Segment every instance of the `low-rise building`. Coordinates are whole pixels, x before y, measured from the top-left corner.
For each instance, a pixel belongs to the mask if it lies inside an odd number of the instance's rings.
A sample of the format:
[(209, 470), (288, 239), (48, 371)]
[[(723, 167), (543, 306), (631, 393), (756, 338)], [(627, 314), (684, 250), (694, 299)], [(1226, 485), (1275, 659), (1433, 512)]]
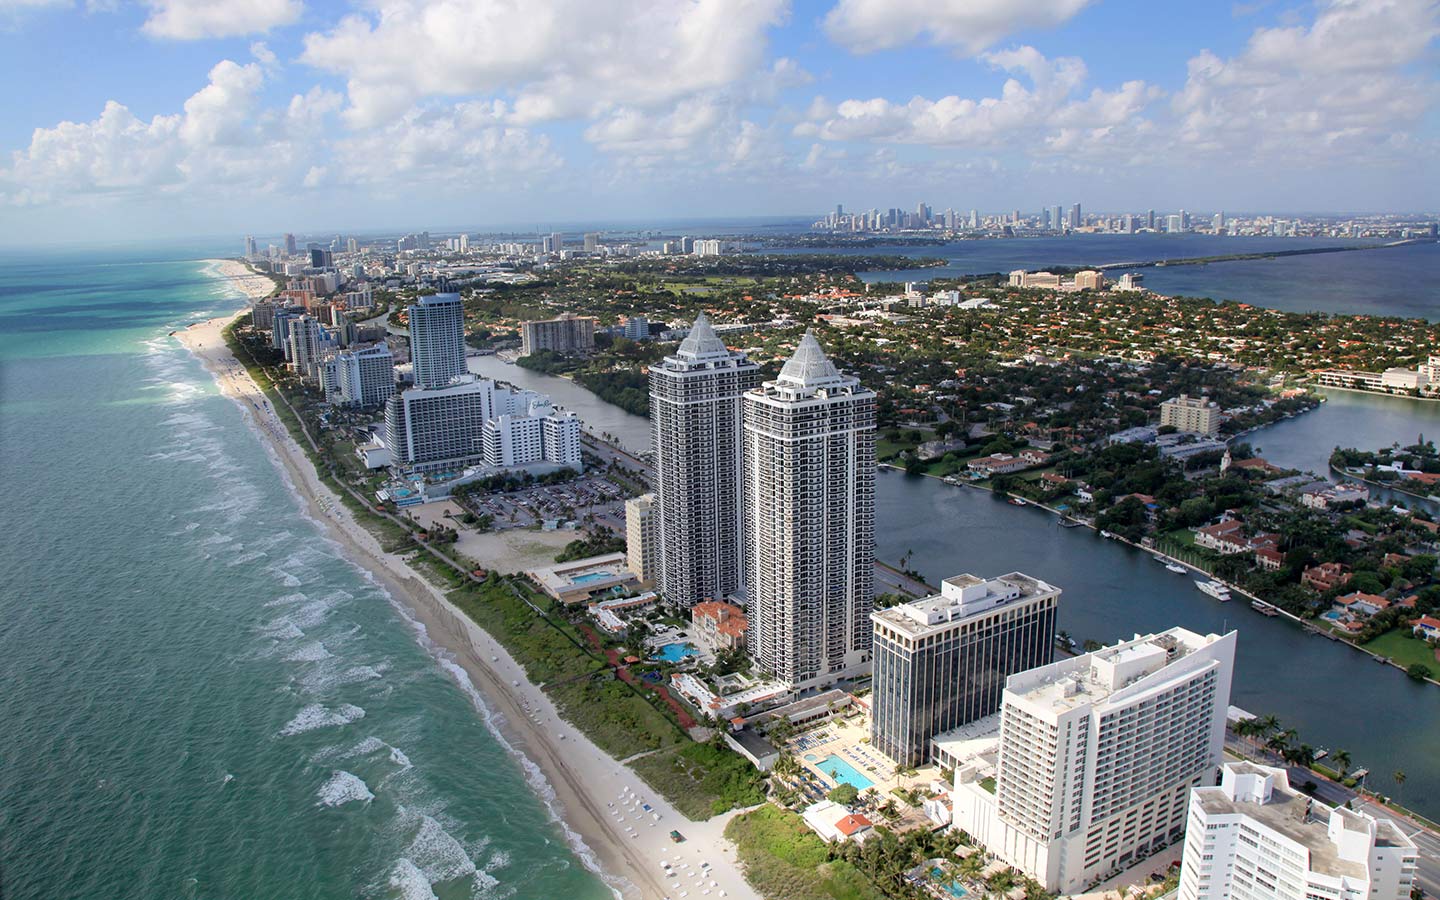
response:
[(975, 474), (987, 477), (999, 474), (1008, 474), (1024, 470), (1031, 467), (1032, 463), (1022, 457), (1004, 453), (996, 453), (989, 456), (967, 461), (967, 468)]
[(1244, 524), (1234, 519), (1196, 528), (1194, 542), (1197, 546), (1214, 551), (1223, 555), (1231, 555), (1245, 552), (1250, 549), (1249, 541), (1244, 537)]
[(1320, 593), (1324, 593), (1347, 584), (1353, 575), (1346, 565), (1336, 562), (1325, 562), (1304, 569), (1301, 576), (1302, 585)]
[(741, 606), (723, 601), (704, 601), (691, 608), (692, 623), (698, 641), (712, 651), (744, 649), (748, 624)]
[(873, 826), (869, 819), (861, 814), (853, 813), (846, 807), (829, 800), (824, 800), (807, 807), (801, 816), (807, 825), (828, 843), (838, 843), (850, 840), (862, 843), (873, 835)]
[(1412, 624), (1412, 635), (1426, 640), (1440, 640), (1440, 618), (1428, 615), (1423, 615)]
[(546, 593), (561, 603), (572, 604), (588, 601), (604, 593), (627, 592), (638, 586), (636, 578), (626, 565), (625, 553), (611, 553), (529, 570), (525, 573)]

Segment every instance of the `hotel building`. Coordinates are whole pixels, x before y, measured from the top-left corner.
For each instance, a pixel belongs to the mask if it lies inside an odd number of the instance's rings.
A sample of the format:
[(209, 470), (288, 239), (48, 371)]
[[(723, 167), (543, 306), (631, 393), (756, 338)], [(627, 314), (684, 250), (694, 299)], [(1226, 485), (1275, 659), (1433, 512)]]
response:
[(842, 375), (827, 358), (813, 334), (808, 330), (776, 379), (743, 395), (743, 476), (744, 552), (750, 651), (760, 667), (797, 692), (869, 671), (873, 582), (875, 498), (875, 394), (853, 377)]
[(1008, 675), (1049, 664), (1053, 654), (1059, 589), (1018, 572), (987, 580), (966, 574), (945, 579), (938, 595), (872, 613), (873, 643), (872, 744), (901, 766), (915, 767), (929, 763), (931, 737), (998, 712)]
[(395, 393), (394, 362), (392, 354), (384, 341), (369, 347), (341, 351), (335, 358), (336, 366), (336, 402), (349, 406), (368, 407), (382, 404)]
[(707, 317), (702, 313), (675, 353), (649, 368), (650, 410), (652, 424), (653, 478), (658, 526), (656, 584), (668, 602), (686, 608), (708, 599), (721, 599), (741, 592), (741, 395), (759, 382), (759, 367), (740, 353), (732, 352), (714, 332)]
[(1331, 808), (1290, 787), (1286, 770), (1244, 762), (1226, 763), (1218, 786), (1192, 790), (1178, 897), (1188, 900), (1408, 900), (1414, 882), (1418, 855), (1416, 846), (1394, 822), (1342, 808)]
[(408, 310), (411, 359), (416, 387), (429, 389), (444, 388), (457, 378), (467, 375), (464, 333), (463, 308), (459, 293), (443, 293), (420, 297)]
[(1191, 789), (1213, 785), (1222, 754), (1235, 650), (1235, 633), (1202, 636), (1178, 627), (1011, 676), (1004, 691), (993, 783), (980, 776), (982, 770), (957, 770), (953, 821), (1006, 862), (1026, 872), (1051, 892), (1076, 893), (1179, 840), (1184, 832)]

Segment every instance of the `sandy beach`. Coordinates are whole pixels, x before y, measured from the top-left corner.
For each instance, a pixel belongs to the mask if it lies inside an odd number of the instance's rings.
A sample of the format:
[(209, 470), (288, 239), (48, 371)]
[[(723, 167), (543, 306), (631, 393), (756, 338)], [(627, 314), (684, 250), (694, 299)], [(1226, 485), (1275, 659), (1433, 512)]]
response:
[[(690, 822), (659, 797), (637, 776), (562, 720), (545, 694), (526, 680), (523, 670), (502, 647), (396, 556), (387, 552), (316, 475), (313, 466), (270, 407), (262, 393), (225, 344), (221, 330), (245, 311), (193, 325), (174, 336), (211, 371), (222, 393), (239, 404), (253, 430), (262, 435), (306, 511), (323, 525), (348, 558), (380, 582), (422, 635), (422, 640), (463, 687), (468, 689), (479, 710), (518, 757), (534, 787), (560, 819), (576, 852), (624, 898), (730, 897), (760, 899), (739, 873), (733, 847), (722, 832), (733, 813), (701, 823)], [(274, 290), (269, 279), (251, 275), (241, 263), (225, 262), (218, 271), (255, 299)], [(671, 829), (682, 831), (686, 842), (677, 845), (668, 838)], [(668, 874), (661, 861), (669, 861), (674, 874)]]

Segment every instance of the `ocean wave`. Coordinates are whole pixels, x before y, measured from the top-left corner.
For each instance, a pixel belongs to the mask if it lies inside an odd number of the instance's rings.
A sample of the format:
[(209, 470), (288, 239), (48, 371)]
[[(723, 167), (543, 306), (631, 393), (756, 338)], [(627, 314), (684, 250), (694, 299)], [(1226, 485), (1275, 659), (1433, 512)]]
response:
[(328, 659), (333, 656), (320, 641), (311, 641), (302, 645), (284, 658), (287, 662), (316, 662)]
[(278, 597), (263, 604), (266, 608), (289, 605), (305, 601), (309, 599), (307, 595), (299, 592), (295, 592)]
[(396, 600), (387, 590), (385, 596), (411, 628), (421, 646), (432, 658), (461, 688), (479, 714), (482, 722), (495, 740), (520, 764), (527, 785), (541, 801), (551, 821), (559, 827), (569, 848), (587, 870), (600, 877), (617, 897), (622, 896), (621, 886), (628, 886), (628, 882), (606, 872), (595, 854), (580, 835), (559, 815), (557, 794), (537, 764), (509, 742), (499, 728), (496, 714), (491, 710), (463, 667), (456, 663), (447, 651), (430, 638), (426, 628), (403, 603)]
[(336, 807), (355, 801), (367, 802), (374, 799), (374, 795), (363, 779), (347, 771), (335, 770), (330, 778), (317, 792), (320, 804), (329, 807)]
[(410, 859), (400, 858), (393, 867), (388, 880), (388, 886), (398, 893), (399, 900), (438, 900), (432, 889), (431, 882)]
[(450, 881), (475, 874), (478, 868), (461, 843), (434, 817), (425, 814), (421, 819), (419, 828), (406, 852), (406, 856), (419, 868), (431, 884)]
[(268, 555), (264, 551), (256, 550), (251, 550), (243, 553), (229, 560), (226, 565), (231, 568), (249, 563)]
[(323, 728), (344, 726), (363, 718), (366, 714), (364, 709), (350, 704), (344, 704), (333, 710), (319, 704), (313, 704), (305, 707), (279, 732), (279, 736), (292, 736)]

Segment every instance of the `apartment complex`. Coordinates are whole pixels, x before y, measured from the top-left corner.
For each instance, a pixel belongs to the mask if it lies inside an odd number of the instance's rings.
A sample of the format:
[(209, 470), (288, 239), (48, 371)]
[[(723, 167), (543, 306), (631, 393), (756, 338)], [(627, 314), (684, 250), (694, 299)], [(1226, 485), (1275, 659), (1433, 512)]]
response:
[(482, 380), (471, 380), (435, 388), (416, 387), (392, 395), (386, 402), (384, 443), (397, 467), (424, 469), (439, 463), (442, 467), (467, 465), (484, 462), (484, 425), (494, 414), (494, 383)]
[(1346, 809), (1329, 807), (1290, 787), (1286, 770), (1244, 762), (1225, 764), (1219, 785), (1192, 790), (1179, 893), (1179, 900), (1408, 900), (1414, 882), (1418, 853), (1415, 843), (1393, 822)]
[(459, 293), (443, 293), (420, 297), (415, 304), (408, 307), (408, 318), (411, 358), (416, 386), (425, 389), (444, 388), (453, 380), (468, 374), (464, 341), (463, 308)]
[(564, 354), (588, 354), (594, 350), (594, 333), (596, 321), (593, 317), (575, 316), (571, 314), (565, 314), (555, 319), (524, 322), (521, 329), (522, 345), (521, 354), (527, 356), (542, 350), (549, 350)]
[(1177, 397), (1162, 402), (1160, 406), (1161, 415), (1160, 422), (1161, 427), (1172, 426), (1179, 431), (1202, 434), (1217, 434), (1220, 426), (1220, 412), (1218, 404), (1203, 397), (1192, 397), (1183, 394)]
[(341, 351), (335, 358), (336, 366), (336, 380), (335, 397), (337, 403), (348, 406), (367, 407), (383, 404), (395, 393), (394, 357), (383, 341), (372, 346)]
[(653, 583), (656, 577), (657, 555), (657, 516), (655, 512), (655, 494), (651, 492), (627, 500), (625, 506), (627, 562), (628, 569), (643, 583)]
[(931, 737), (998, 712), (1007, 676), (1048, 664), (1052, 659), (1059, 589), (1018, 572), (987, 580), (968, 574), (944, 579), (940, 594), (873, 613), (874, 647), (873, 653), (872, 744), (901, 766), (920, 766), (929, 762)]
[[(572, 413), (555, 411), (547, 397), (531, 394), (528, 407), (521, 412), (502, 412), (497, 408), (497, 414), (484, 423), (484, 451), (486, 464), (493, 467), (517, 467), (543, 462), (579, 469), (581, 463), (580, 436), (580, 420)], [(497, 395), (505, 392), (497, 390)]]
[(669, 602), (687, 608), (707, 599), (721, 599), (741, 592), (741, 396), (759, 382), (759, 367), (740, 353), (732, 352), (716, 334), (703, 312), (675, 353), (649, 368), (650, 407), (657, 529), (657, 586)]
[(1201, 636), (1180, 627), (1011, 676), (1003, 695), (992, 794), (980, 770), (957, 770), (953, 821), (1005, 861), (1028, 873), (1052, 892), (1074, 893), (1174, 842), (1184, 834), (1190, 790), (1213, 784), (1216, 767), (1220, 764), (1235, 652), (1235, 633)]
[(875, 394), (853, 377), (842, 375), (825, 356), (813, 333), (808, 330), (776, 379), (745, 393), (743, 400), (743, 495), (745, 571), (750, 652), (762, 668), (796, 691), (818, 687), (868, 670), (871, 650), (875, 500)]

